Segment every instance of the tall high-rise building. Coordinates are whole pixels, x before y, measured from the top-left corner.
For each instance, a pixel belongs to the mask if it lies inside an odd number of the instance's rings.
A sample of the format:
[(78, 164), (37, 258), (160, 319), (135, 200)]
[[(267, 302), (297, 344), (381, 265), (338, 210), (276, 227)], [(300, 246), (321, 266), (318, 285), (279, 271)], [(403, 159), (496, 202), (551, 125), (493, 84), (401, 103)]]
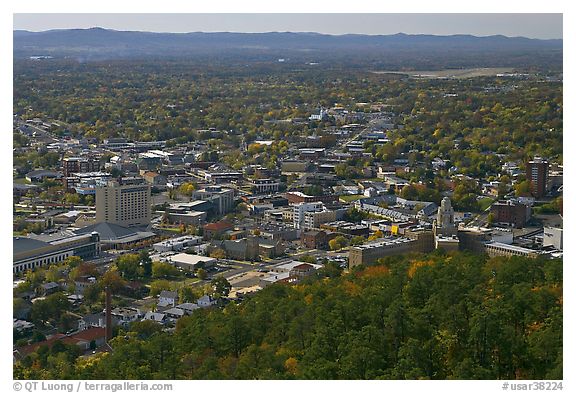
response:
[(118, 180), (110, 181), (102, 185), (96, 187), (96, 222), (102, 222), (111, 223), (126, 227), (150, 225), (151, 219), (151, 187), (140, 178), (119, 178)]
[(547, 184), (548, 178), (548, 162), (544, 159), (540, 157), (534, 157), (533, 160), (528, 162), (526, 166), (526, 177), (529, 182), (532, 195), (536, 198), (543, 197), (546, 193)]

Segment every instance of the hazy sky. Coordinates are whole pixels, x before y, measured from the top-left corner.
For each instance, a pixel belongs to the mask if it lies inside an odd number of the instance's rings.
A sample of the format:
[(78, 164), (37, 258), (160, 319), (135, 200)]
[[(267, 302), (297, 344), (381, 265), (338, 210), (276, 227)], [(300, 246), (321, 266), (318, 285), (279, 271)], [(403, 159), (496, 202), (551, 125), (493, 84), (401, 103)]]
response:
[(274, 31), (315, 32), (331, 34), (357, 33), (362, 34), (393, 34), (401, 32), (411, 34), (436, 34), (440, 35), (467, 34), (482, 36), (500, 34), (508, 36), (522, 36), (532, 38), (562, 38), (562, 14), (376, 14), (182, 14), (21, 14), (14, 14), (14, 28), (35, 31), (64, 28), (79, 28), (100, 27), (121, 30), (129, 30), (163, 32), (225, 31), (234, 32), (265, 32)]

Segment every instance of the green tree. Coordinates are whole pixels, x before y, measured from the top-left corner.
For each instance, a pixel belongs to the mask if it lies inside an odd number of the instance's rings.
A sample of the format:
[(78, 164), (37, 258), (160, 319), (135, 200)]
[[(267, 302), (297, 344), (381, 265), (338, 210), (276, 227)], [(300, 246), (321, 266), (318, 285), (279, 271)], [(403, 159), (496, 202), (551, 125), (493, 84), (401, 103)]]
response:
[(229, 293), (232, 286), (229, 281), (225, 278), (221, 276), (214, 278), (211, 282), (213, 293), (216, 298), (224, 297), (228, 296)]
[(171, 288), (170, 282), (166, 280), (155, 280), (150, 283), (150, 296), (156, 296), (161, 292), (164, 290), (170, 290)]
[(183, 184), (179, 186), (178, 191), (181, 194), (188, 197), (191, 197), (196, 188), (195, 184), (191, 183), (192, 182), (186, 182), (188, 183), (183, 183)]
[(75, 193), (66, 193), (64, 199), (67, 204), (76, 205), (78, 205), (80, 202), (80, 195)]
[(143, 275), (143, 270), (141, 266), (140, 267), (141, 261), (139, 254), (123, 254), (116, 259), (116, 265), (122, 277), (130, 280), (135, 279)]
[(207, 276), (207, 273), (205, 269), (201, 268), (200, 268), (196, 270), (196, 276), (201, 280), (205, 280)]
[(65, 294), (59, 292), (48, 296), (43, 300), (38, 300), (32, 304), (31, 313), (31, 320), (35, 323), (44, 323), (53, 320), (58, 321), (62, 314), (66, 311), (70, 309), (70, 304)]
[(329, 241), (329, 245), (331, 250), (339, 250), (346, 246), (347, 246), (347, 241), (345, 237), (341, 235), (339, 235)]
[(222, 259), (226, 258), (226, 254), (224, 250), (220, 248), (215, 248), (210, 252), (210, 256), (211, 258)]
[(179, 271), (175, 266), (165, 262), (152, 262), (152, 278), (162, 278), (175, 277), (179, 275)]

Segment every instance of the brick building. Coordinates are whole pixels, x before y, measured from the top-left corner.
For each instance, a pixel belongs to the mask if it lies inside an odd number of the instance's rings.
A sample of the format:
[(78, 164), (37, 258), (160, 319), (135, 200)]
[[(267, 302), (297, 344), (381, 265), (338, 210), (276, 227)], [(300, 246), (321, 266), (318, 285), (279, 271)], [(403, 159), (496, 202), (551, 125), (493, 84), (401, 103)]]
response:
[(503, 223), (511, 225), (517, 228), (523, 228), (528, 220), (530, 219), (530, 207), (518, 202), (512, 201), (498, 201), (492, 205), (490, 211), (494, 216), (494, 223)]

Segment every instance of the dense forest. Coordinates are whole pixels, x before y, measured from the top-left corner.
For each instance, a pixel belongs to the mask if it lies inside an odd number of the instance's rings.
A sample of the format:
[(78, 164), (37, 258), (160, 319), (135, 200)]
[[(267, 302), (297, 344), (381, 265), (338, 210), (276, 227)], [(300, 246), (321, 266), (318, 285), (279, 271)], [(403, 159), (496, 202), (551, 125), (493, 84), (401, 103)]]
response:
[(374, 266), (358, 268), (344, 275), (334, 266), (326, 265), (318, 276), (296, 286), (271, 285), (239, 304), (230, 303), (222, 307), (198, 311), (179, 320), (174, 333), (164, 332), (152, 321), (133, 323), (128, 331), (120, 331), (111, 343), (113, 351), (83, 358), (65, 345), (41, 348), (14, 366), (14, 379), (383, 379), (562, 379), (562, 260), (514, 258), (489, 258), (479, 255), (435, 252), (428, 255), (417, 254), (385, 258)]

